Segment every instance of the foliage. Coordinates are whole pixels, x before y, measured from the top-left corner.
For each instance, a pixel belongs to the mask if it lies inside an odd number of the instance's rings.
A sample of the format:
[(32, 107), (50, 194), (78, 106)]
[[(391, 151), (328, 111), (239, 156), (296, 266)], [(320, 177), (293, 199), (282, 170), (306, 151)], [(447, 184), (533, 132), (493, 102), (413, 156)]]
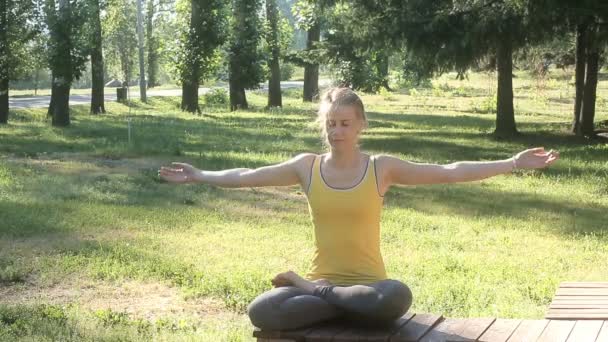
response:
[[(36, 62), (32, 57), (30, 48), (33, 46), (32, 40), (37, 36), (41, 28), (38, 23), (40, 19), (41, 12), (35, 0), (21, 0), (17, 1), (5, 1), (7, 17), (7, 22), (3, 28), (6, 40), (6, 42), (0, 41), (0, 78), (7, 76), (12, 80), (19, 79), (28, 73)], [(1, 75), (6, 71), (9, 75)]]
[(137, 16), (135, 3), (134, 0), (107, 0), (106, 14), (102, 22), (102, 29), (105, 38), (104, 45), (107, 58), (106, 59), (108, 68), (114, 76), (130, 84), (131, 79), (135, 74), (136, 69), (135, 65), (137, 48), (136, 23)]
[[(227, 7), (224, 0), (201, 1), (195, 0), (191, 2), (183, 1), (178, 5), (178, 14), (182, 18), (179, 23), (182, 32), (176, 51), (175, 67), (182, 81), (191, 79), (193, 70), (197, 70), (199, 81), (202, 82), (216, 73), (221, 63), (221, 55), (218, 47), (224, 43), (227, 37), (226, 33), (228, 16)], [(192, 6), (196, 4), (197, 8), (193, 10)]]
[(366, 19), (360, 8), (344, 4), (338, 4), (332, 8), (324, 10), (326, 23), (329, 27), (324, 41), (318, 44), (324, 61), (330, 63), (335, 71), (339, 84), (368, 92), (377, 92), (380, 88), (388, 83), (388, 67), (389, 51), (382, 41), (374, 40), (374, 32), (367, 32), (374, 29), (374, 24)]
[(259, 87), (259, 84), (265, 80), (266, 62), (260, 42), (262, 38), (262, 24), (260, 14), (261, 4), (261, 0), (232, 0), (232, 15), (230, 18), (230, 36), (227, 50), (228, 54), (230, 73), (230, 80), (244, 89), (254, 89)]
[[(294, 31), (287, 18), (279, 10), (278, 15), (278, 27), (276, 41), (272, 38), (270, 25), (267, 19), (262, 22), (262, 30), (264, 38), (261, 42), (265, 58), (269, 58), (273, 47), (277, 46), (280, 52), (281, 59), (284, 59), (293, 43)], [(281, 73), (283, 73), (283, 64), (281, 67)]]
[(212, 106), (225, 105), (229, 103), (229, 99), (228, 92), (223, 88), (215, 88), (204, 94), (205, 104), (208, 105)]
[(87, 4), (87, 0), (46, 0), (44, 8), (46, 19), (46, 24), (50, 34), (50, 38), (47, 44), (49, 69), (53, 70), (54, 74), (68, 84), (79, 78), (86, 69), (86, 64), (90, 49), (86, 25), (88, 17)]
[(291, 63), (282, 63), (281, 66), (281, 80), (284, 81), (290, 80), (293, 76), (295, 72), (295, 66)]

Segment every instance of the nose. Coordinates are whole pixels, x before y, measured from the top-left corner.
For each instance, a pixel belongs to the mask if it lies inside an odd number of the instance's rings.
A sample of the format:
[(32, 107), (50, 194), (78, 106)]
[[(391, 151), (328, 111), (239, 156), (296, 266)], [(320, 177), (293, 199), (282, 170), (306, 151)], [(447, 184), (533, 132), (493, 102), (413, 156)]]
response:
[(341, 138), (344, 132), (344, 128), (340, 127), (334, 127), (336, 128), (332, 128), (329, 133), (330, 137), (335, 138)]

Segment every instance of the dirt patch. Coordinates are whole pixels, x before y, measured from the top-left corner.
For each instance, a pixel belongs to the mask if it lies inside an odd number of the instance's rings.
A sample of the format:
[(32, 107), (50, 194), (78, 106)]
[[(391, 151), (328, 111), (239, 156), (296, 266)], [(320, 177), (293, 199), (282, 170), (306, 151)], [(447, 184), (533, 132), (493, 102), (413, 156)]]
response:
[(204, 298), (185, 300), (180, 295), (178, 289), (158, 283), (148, 283), (133, 281), (129, 281), (118, 283), (109, 283), (78, 281), (68, 281), (46, 287), (40, 287), (29, 281), (23, 284), (4, 286), (0, 285), (0, 303), (11, 305), (23, 305), (44, 303), (57, 305), (78, 304), (81, 308), (92, 310), (110, 309), (117, 312), (126, 312), (133, 318), (152, 320), (174, 316), (179, 317), (197, 317), (201, 319), (235, 315), (227, 309), (221, 300), (208, 298)]

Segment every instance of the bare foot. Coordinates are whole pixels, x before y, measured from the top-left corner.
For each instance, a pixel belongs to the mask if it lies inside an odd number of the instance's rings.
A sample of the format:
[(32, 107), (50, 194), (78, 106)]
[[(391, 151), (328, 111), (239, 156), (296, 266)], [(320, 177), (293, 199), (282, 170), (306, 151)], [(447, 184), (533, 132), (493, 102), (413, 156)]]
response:
[(299, 288), (311, 294), (312, 294), (317, 285), (325, 285), (327, 284), (332, 285), (328, 281), (324, 279), (320, 279), (315, 282), (308, 281), (300, 276), (296, 273), (292, 271), (289, 271), (278, 274), (271, 282), (275, 287), (294, 286)]
[(314, 283), (318, 285), (327, 286), (333, 285), (332, 284), (332, 283), (326, 279), (320, 278), (322, 279), (313, 280), (312, 283)]

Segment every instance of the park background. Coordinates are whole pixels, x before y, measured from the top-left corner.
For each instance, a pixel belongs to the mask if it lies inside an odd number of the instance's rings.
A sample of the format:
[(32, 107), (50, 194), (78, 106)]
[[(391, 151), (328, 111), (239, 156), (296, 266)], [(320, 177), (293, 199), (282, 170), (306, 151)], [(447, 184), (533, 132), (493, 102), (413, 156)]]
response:
[[(0, 0), (0, 340), (176, 340), (249, 341), (253, 328), (246, 315), (246, 304), (271, 287), (270, 278), (289, 269), (306, 272), (313, 252), (313, 234), (305, 196), (298, 187), (239, 189), (161, 183), (156, 170), (173, 161), (188, 162), (202, 169), (253, 168), (283, 161), (301, 152), (324, 152), (315, 121), (319, 92), (330, 85), (352, 86), (362, 97), (371, 125), (361, 139), (364, 152), (387, 153), (412, 161), (446, 164), (463, 160), (503, 160), (524, 149), (539, 146), (560, 151), (560, 160), (547, 170), (521, 170), (473, 183), (392, 188), (386, 196), (382, 222), (381, 246), (389, 277), (404, 281), (415, 293), (412, 311), (456, 317), (542, 318), (561, 281), (606, 281), (608, 277), (608, 238), (606, 231), (608, 200), (608, 77), (605, 68), (608, 8), (599, 1), (579, 2), (560, 0), (413, 1), (199, 0)], [(125, 89), (127, 98), (116, 102), (117, 89)]]

